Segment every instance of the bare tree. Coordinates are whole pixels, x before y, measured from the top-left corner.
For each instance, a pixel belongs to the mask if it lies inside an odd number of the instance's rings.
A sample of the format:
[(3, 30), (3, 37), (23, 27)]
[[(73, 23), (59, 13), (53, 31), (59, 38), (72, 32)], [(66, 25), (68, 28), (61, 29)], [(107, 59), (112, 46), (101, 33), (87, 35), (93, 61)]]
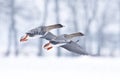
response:
[[(24, 1), (22, 5), (20, 5), (16, 4), (15, 0), (7, 0), (8, 5), (4, 8), (7, 9), (9, 11), (6, 15), (10, 17), (9, 19), (10, 23), (10, 25), (8, 31), (8, 43), (7, 50), (5, 54), (5, 56), (8, 56), (10, 53), (12, 46), (14, 47), (14, 51), (16, 56), (18, 56), (19, 52), (18, 42), (17, 38), (18, 39), (17, 33), (18, 33), (17, 27), (16, 24), (17, 26), (16, 22), (17, 18), (16, 20), (16, 15), (19, 16), (24, 19), (29, 20), (34, 20), (35, 18), (34, 17), (36, 16), (30, 16), (34, 13), (30, 10), (34, 10), (30, 8), (29, 9), (25, 6), (24, 5), (23, 7)], [(24, 13), (26, 12), (29, 14)]]
[(79, 30), (78, 29), (78, 25), (77, 20), (78, 22), (77, 17), (77, 10), (76, 6), (77, 0), (73, 1), (74, 0), (70, 0), (69, 2), (68, 0), (68, 4), (71, 10), (72, 15), (71, 13), (72, 16), (73, 24), (75, 30), (74, 31), (78, 32)]
[(16, 1), (12, 0), (10, 2), (10, 7), (11, 11), (10, 16), (11, 26), (10, 24), (8, 35), (9, 33), (8, 37), (9, 41), (8, 39), (8, 46), (6, 54), (7, 57), (10, 53), (10, 48), (12, 41), (12, 37), (14, 40), (13, 39), (14, 46), (16, 57), (18, 54), (18, 47), (17, 34), (17, 30), (15, 26), (15, 13), (16, 15), (15, 6), (15, 2)]
[[(55, 0), (55, 7), (56, 19), (56, 23), (60, 23), (60, 16), (59, 13), (60, 15), (59, 8), (59, 3), (60, 5), (59, 0)], [(61, 51), (59, 47), (57, 49), (57, 56), (60, 57), (61, 55)], [(61, 34), (60, 33), (60, 30), (58, 28), (57, 30), (57, 35)]]
[[(73, 1), (75, 0), (69, 0), (71, 1), (68, 0), (68, 4), (69, 7), (71, 11), (71, 17), (74, 31), (77, 32), (79, 31), (78, 25), (78, 21), (77, 17), (79, 17), (77, 15), (79, 10), (77, 9), (77, 5), (76, 5), (78, 1), (78, 0)], [(71, 54), (71, 56), (77, 56), (77, 54), (73, 54), (75, 53)]]
[[(91, 35), (92, 37), (90, 30), (91, 25), (93, 21), (94, 20), (95, 20), (97, 14), (98, 8), (98, 0), (82, 0), (83, 4), (83, 6), (85, 13), (85, 24), (86, 22), (85, 27), (85, 33), (86, 37), (84, 39), (84, 46), (85, 50), (87, 47), (85, 46), (88, 46), (88, 49), (92, 50), (91, 49), (91, 44), (92, 46), (91, 40), (92, 42), (92, 38)], [(90, 14), (91, 12), (91, 16)]]
[[(118, 0), (118, 3), (119, 7), (118, 5), (119, 9), (119, 32), (118, 37), (119, 35), (119, 42), (120, 40), (120, 0)], [(119, 49), (120, 51), (120, 41), (118, 44)]]
[[(111, 5), (113, 2), (114, 1), (109, 2), (111, 1), (107, 0), (106, 1), (103, 12), (102, 13), (100, 17), (99, 18), (98, 24), (99, 26), (97, 33), (97, 37), (98, 45), (97, 53), (99, 56), (103, 53), (100, 52), (104, 50), (102, 49), (106, 47), (107, 49), (109, 46), (109, 53), (110, 51), (109, 55), (112, 56), (114, 56), (114, 52), (117, 47), (117, 43), (120, 41), (117, 41), (117, 35), (114, 34), (114, 32), (109, 32), (109, 34), (108, 36), (105, 32), (105, 28), (107, 28), (107, 26), (113, 24), (115, 22), (116, 24), (117, 20), (116, 18), (117, 16), (116, 17), (117, 13), (116, 7), (111, 6)], [(107, 48), (106, 46), (106, 42), (109, 43)], [(112, 35), (112, 39), (111, 37)], [(111, 12), (112, 11), (114, 12)]]
[[(113, 10), (110, 10), (114, 12), (112, 12), (110, 12), (114, 14), (112, 15), (113, 17), (111, 19), (111, 21), (117, 23), (115, 22), (119, 22), (116, 24), (119, 24), (118, 27), (119, 25), (119, 30), (118, 34), (114, 34), (114, 33), (110, 35), (110, 38), (109, 38), (111, 45), (110, 51), (110, 55), (108, 56), (114, 57), (115, 55), (115, 51), (120, 48), (120, 41), (119, 43), (120, 40), (120, 0), (115, 0), (115, 2), (113, 2), (117, 5), (114, 9), (114, 11)], [(111, 38), (112, 35), (114, 38)]]
[[(48, 8), (49, 0), (44, 0), (44, 16), (42, 21), (42, 25), (45, 25), (46, 23), (46, 22), (48, 15)], [(38, 52), (38, 56), (43, 56), (43, 52), (41, 44), (42, 46), (43, 44), (43, 40), (42, 39), (38, 40), (40, 41), (38, 47), (39, 51)]]
[(109, 24), (108, 21), (107, 15), (109, 15), (107, 13), (108, 9), (107, 11), (109, 2), (107, 0), (106, 3), (102, 13), (98, 21), (98, 26), (99, 26), (97, 30), (98, 30), (97, 33), (96, 37), (97, 35), (98, 46), (97, 51), (97, 55), (100, 56), (101, 54), (102, 48), (104, 47), (105, 41), (105, 33), (104, 35), (103, 31), (108, 24)]

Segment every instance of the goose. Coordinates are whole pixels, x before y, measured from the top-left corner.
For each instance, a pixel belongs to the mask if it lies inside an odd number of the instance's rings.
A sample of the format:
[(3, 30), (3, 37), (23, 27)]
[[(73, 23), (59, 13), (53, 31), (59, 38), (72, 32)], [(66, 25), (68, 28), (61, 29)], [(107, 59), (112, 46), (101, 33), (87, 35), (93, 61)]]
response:
[(84, 34), (80, 32), (69, 34), (65, 34), (57, 36), (50, 32), (48, 32), (43, 38), (49, 41), (48, 43), (44, 45), (44, 48), (48, 50), (52, 49), (54, 47), (50, 44), (56, 45), (60, 45), (57, 47), (61, 47), (69, 51), (82, 55), (88, 55), (88, 54), (78, 43), (77, 44), (78, 40), (77, 41), (73, 41), (72, 38), (80, 36), (84, 36)]
[(52, 49), (54, 47), (50, 45), (52, 44), (54, 45), (58, 45), (58, 47), (61, 47), (71, 52), (81, 55), (85, 55), (95, 57), (99, 55), (95, 54), (91, 54), (87, 52), (82, 48), (84, 47), (81, 47), (77, 42), (80, 40), (74, 41), (73, 42), (72, 38), (82, 36), (84, 36), (84, 34), (80, 32), (69, 34), (65, 34), (57, 36), (50, 32), (49, 32), (43, 37), (41, 37), (49, 41), (48, 43), (44, 45), (44, 49), (45, 48), (48, 50)]
[(59, 47), (60, 46), (65, 45), (65, 44), (70, 42), (72, 38), (80, 36), (83, 36), (84, 34), (80, 32), (69, 34), (63, 34), (55, 37), (55, 34), (54, 37), (51, 38), (51, 34), (52, 36), (53, 34), (49, 32), (49, 33), (44, 36), (43, 38), (49, 40), (49, 42), (48, 43), (44, 45), (44, 49), (45, 48), (48, 50), (52, 48), (52, 46), (49, 47), (50, 44), (52, 44)]
[(38, 34), (40, 38), (41, 37), (42, 37), (51, 30), (59, 28), (62, 28), (64, 26), (60, 24), (53, 24), (55, 25), (44, 26), (40, 26), (36, 28), (32, 29), (25, 33), (25, 35), (21, 37), (20, 42), (23, 42), (28, 40), (28, 38), (37, 36)]

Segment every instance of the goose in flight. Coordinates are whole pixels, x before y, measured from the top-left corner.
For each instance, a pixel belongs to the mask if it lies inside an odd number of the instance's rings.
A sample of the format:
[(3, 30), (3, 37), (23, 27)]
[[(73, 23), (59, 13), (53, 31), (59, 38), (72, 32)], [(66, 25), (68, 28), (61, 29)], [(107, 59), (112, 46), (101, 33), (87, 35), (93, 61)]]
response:
[[(71, 42), (71, 39), (75, 37), (81, 36), (85, 35), (80, 32), (69, 34), (64, 34), (57, 36), (56, 36), (49, 32), (49, 33), (44, 36), (43, 38), (47, 39), (48, 41), (49, 39), (49, 43), (45, 44), (44, 47), (45, 48), (48, 50), (52, 48), (52, 46), (49, 47), (50, 43), (51, 44), (58, 46), (61, 46), (66, 44), (67, 43)], [(54, 37), (53, 38), (53, 36), (54, 36)]]
[(79, 41), (73, 41), (72, 38), (80, 36), (84, 36), (84, 34), (80, 33), (81, 32), (69, 34), (65, 34), (58, 36), (55, 35), (50, 32), (48, 32), (43, 38), (49, 41), (49, 43), (45, 44), (44, 47), (45, 49), (49, 50), (53, 48), (51, 45), (51, 44), (55, 45), (59, 45), (58, 46), (63, 48), (69, 51), (80, 54), (81, 55), (87, 55), (89, 54), (85, 51), (84, 50), (77, 42)]
[(49, 32), (49, 31), (54, 29), (61, 28), (64, 26), (60, 24), (53, 24), (55, 25), (45, 26), (40, 26), (36, 28), (32, 29), (27, 32), (26, 33), (25, 35), (21, 37), (20, 41), (22, 42), (27, 41), (29, 37), (36, 37), (34, 36), (39, 35), (39, 37), (44, 37), (45, 34)]

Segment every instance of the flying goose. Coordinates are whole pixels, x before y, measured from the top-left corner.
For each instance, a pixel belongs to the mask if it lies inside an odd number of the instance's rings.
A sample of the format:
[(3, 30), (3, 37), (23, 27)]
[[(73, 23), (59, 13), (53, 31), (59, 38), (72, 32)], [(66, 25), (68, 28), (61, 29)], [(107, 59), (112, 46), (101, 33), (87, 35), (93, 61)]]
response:
[[(72, 38), (80, 36), (83, 36), (84, 34), (80, 32), (76, 32), (78, 33), (66, 34), (60, 35), (55, 37), (50, 40), (50, 39), (47, 38), (51, 37), (49, 36), (53, 34), (51, 33), (46, 34), (43, 38), (44, 38), (50, 41), (48, 42), (50, 43), (45, 44), (44, 47), (45, 48), (48, 50), (52, 48), (53, 47), (48, 45), (52, 44), (58, 46), (60, 46), (65, 45), (65, 44), (70, 42)], [(49, 47), (48, 48), (48, 46), (49, 46)]]
[(75, 41), (72, 40), (72, 38), (80, 36), (84, 36), (84, 34), (80, 32), (69, 34), (65, 34), (57, 36), (53, 34), (50, 32), (49, 32), (43, 37), (41, 37), (49, 41), (49, 43), (45, 44), (44, 47), (45, 48), (48, 50), (52, 49), (53, 47), (52, 48), (51, 44), (55, 45), (59, 45), (58, 46), (63, 48), (74, 53), (76, 53), (82, 55), (87, 55), (95, 57), (93, 56), (99, 56), (96, 54), (91, 54), (87, 52), (77, 43), (79, 40)]
[(52, 49), (52, 46), (50, 44), (56, 45), (60, 44), (62, 45), (58, 45), (61, 47), (69, 51), (80, 54), (81, 55), (87, 55), (89, 54), (85, 51), (84, 50), (77, 42), (76, 40), (76, 42), (72, 40), (69, 39), (71, 39), (78, 36), (82, 36), (85, 34), (79, 33), (81, 32), (70, 34), (65, 34), (58, 36), (55, 35), (50, 32), (49, 32), (42, 38), (49, 40), (49, 43), (45, 44), (44, 47), (45, 48), (48, 50)]
[(29, 37), (33, 37), (37, 35), (39, 35), (39, 37), (43, 37), (46, 33), (53, 29), (62, 28), (64, 26), (60, 24), (53, 24), (55, 25), (45, 26), (40, 26), (31, 30), (28, 31), (28, 33), (27, 31), (25, 35), (21, 37), (20, 41), (22, 42), (27, 41)]

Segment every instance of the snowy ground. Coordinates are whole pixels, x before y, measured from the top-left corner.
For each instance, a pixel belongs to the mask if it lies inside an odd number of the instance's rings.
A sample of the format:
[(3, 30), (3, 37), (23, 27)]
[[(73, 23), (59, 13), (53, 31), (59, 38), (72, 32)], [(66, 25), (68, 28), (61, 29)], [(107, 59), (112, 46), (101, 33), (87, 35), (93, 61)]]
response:
[(36, 58), (38, 57), (20, 57), (16, 58), (12, 57), (6, 58), (0, 58), (0, 80), (120, 80), (120, 58), (101, 58), (89, 57), (86, 56), (82, 57), (68, 58), (64, 57), (60, 58), (52, 57), (46, 57), (40, 58), (42, 57)]

